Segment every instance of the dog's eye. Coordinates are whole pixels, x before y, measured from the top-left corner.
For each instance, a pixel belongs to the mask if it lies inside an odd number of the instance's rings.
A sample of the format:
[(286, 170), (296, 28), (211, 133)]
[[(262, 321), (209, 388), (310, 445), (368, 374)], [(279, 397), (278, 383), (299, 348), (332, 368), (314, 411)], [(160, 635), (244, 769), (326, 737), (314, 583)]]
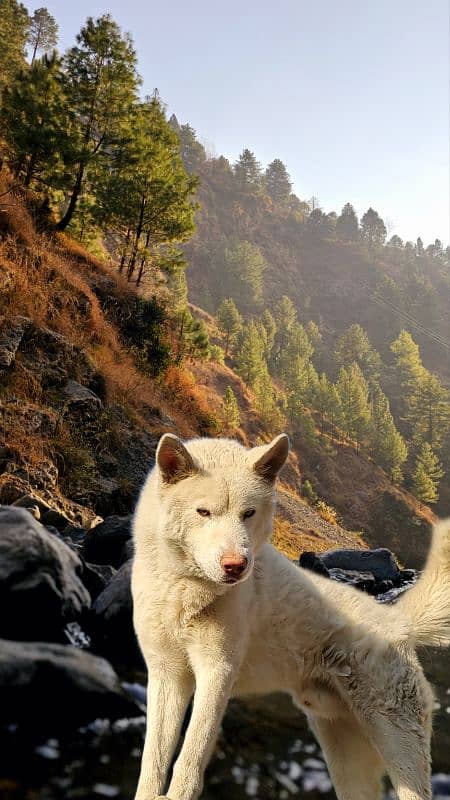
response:
[(195, 509), (199, 515), (203, 517), (209, 517), (211, 516), (211, 512), (209, 510), (202, 508)]
[(255, 513), (255, 509), (247, 509), (243, 514), (243, 518), (246, 519), (252, 517)]

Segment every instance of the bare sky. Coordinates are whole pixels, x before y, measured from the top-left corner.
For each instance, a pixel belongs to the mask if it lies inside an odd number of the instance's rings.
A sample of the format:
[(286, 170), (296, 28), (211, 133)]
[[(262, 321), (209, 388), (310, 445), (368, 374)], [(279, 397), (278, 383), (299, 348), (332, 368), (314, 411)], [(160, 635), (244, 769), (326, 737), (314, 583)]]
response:
[[(427, 243), (437, 238), (449, 242), (449, 25), (447, 0), (378, 0), (375, 4), (357, 0), (322, 0), (321, 4), (303, 0), (189, 0), (167, 0), (163, 4), (144, 0), (47, 0), (46, 5), (60, 25), (60, 50), (70, 45), (86, 17), (109, 12), (134, 38), (146, 94), (157, 87), (170, 113), (175, 112), (180, 122), (190, 122), (209, 150), (235, 160), (243, 147), (250, 147), (264, 165), (278, 156), (287, 164), (297, 195), (306, 199), (315, 194), (326, 211), (338, 210), (349, 200), (361, 214), (372, 204), (401, 238), (415, 240), (419, 234)], [(25, 3), (31, 11), (43, 3)]]

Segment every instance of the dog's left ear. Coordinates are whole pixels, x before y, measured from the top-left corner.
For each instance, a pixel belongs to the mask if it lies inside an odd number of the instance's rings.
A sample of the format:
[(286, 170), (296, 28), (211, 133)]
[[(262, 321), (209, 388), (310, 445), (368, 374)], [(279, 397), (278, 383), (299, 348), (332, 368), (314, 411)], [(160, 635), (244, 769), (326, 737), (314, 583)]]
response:
[(254, 448), (252, 454), (254, 454), (253, 470), (261, 477), (271, 483), (275, 481), (279, 472), (283, 466), (287, 458), (290, 448), (289, 439), (286, 434), (281, 434), (268, 445)]

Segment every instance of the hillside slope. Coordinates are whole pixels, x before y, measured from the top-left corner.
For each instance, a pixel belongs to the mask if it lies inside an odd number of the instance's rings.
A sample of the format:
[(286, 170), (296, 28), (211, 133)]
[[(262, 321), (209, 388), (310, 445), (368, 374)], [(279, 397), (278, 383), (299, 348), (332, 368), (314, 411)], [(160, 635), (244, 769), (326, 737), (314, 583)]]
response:
[[(0, 503), (14, 503), (29, 494), (78, 525), (89, 526), (97, 517), (131, 512), (142, 481), (153, 460), (158, 437), (165, 431), (176, 431), (184, 437), (221, 433), (218, 424), (224, 387), (230, 383), (235, 389), (241, 406), (242, 424), (236, 435), (248, 446), (269, 437), (251, 406), (251, 396), (233, 371), (219, 364), (195, 362), (190, 364), (191, 372), (173, 365), (154, 378), (143, 356), (144, 340), (149, 334), (148, 301), (139, 296), (114, 273), (65, 236), (50, 237), (35, 231), (33, 218), (25, 203), (31, 199), (14, 195), (0, 213), (2, 236), (0, 244)], [(300, 475), (297, 456), (292, 453), (283, 480), (275, 543), (292, 558), (304, 549), (322, 550), (334, 546), (364, 546), (361, 538), (325, 520), (300, 497)], [(150, 344), (155, 347), (155, 337), (170, 347), (170, 334), (161, 316)]]

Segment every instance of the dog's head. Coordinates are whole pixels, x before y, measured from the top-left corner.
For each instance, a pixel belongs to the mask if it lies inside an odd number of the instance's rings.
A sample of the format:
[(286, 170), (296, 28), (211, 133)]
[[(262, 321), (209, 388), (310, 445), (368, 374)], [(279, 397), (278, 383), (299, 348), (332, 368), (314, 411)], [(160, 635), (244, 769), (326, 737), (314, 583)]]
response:
[(246, 579), (252, 572), (255, 555), (262, 544), (272, 533), (275, 494), (273, 486), (289, 452), (289, 439), (283, 433), (269, 444), (247, 449), (234, 441), (222, 439), (197, 439), (184, 443), (173, 434), (165, 434), (160, 441), (156, 456), (157, 489), (160, 503), (159, 533), (181, 561), (180, 567), (188, 573), (216, 583), (233, 585)]

